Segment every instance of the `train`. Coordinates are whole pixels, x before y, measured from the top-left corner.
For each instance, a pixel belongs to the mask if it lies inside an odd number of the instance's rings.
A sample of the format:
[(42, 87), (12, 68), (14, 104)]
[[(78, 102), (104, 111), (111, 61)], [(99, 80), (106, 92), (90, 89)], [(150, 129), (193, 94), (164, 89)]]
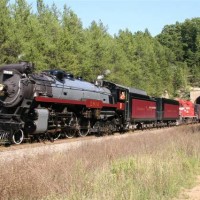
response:
[(78, 136), (83, 137), (89, 134), (101, 135), (108, 134), (113, 134), (117, 132), (123, 133), (130, 130), (169, 126), (176, 125), (182, 121), (186, 122), (188, 121), (197, 122), (200, 117), (200, 106), (193, 106), (194, 111), (191, 116), (187, 116), (183, 109), (185, 105), (183, 101), (151, 96), (147, 95), (146, 91), (130, 87), (124, 86), (99, 78), (93, 83), (86, 81), (81, 77), (76, 77), (72, 74), (59, 69), (51, 70), (46, 70), (39, 73), (34, 72), (35, 68), (34, 64), (24, 61), (14, 64), (8, 64), (0, 67), (0, 140), (1, 144), (20, 144), (26, 141), (40, 140), (48, 138), (53, 141), (61, 137), (72, 138)]

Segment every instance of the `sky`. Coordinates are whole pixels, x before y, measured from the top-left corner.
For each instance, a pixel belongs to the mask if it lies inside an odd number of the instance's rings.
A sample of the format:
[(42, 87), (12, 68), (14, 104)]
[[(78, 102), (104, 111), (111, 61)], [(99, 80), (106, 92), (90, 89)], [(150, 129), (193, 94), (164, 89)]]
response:
[[(154, 36), (160, 33), (165, 25), (175, 24), (177, 22), (183, 22), (187, 19), (190, 19), (196, 17), (200, 17), (200, 0), (43, 0), (44, 4), (51, 6), (54, 2), (58, 8), (61, 12), (65, 4), (73, 11), (77, 14), (83, 24), (84, 29), (85, 28), (89, 27), (92, 21), (94, 20), (98, 23), (100, 19), (104, 25), (104, 26), (108, 27), (108, 32), (113, 35), (118, 33), (120, 29), (124, 30), (127, 28), (132, 32), (143, 31), (147, 28), (152, 35)], [(36, 4), (36, 0), (25, 0), (34, 7)]]

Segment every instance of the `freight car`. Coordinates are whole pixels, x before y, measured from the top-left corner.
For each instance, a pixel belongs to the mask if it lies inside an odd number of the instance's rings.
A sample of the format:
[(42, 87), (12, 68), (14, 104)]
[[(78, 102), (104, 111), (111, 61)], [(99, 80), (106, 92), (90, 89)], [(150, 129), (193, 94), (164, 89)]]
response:
[(49, 70), (39, 73), (34, 73), (34, 65), (27, 62), (22, 62), (17, 64), (4, 65), (0, 69), (0, 141), (3, 143), (10, 143), (19, 144), (25, 141), (47, 139), (54, 140), (61, 136), (69, 138), (76, 136), (85, 136), (89, 134), (96, 134), (100, 135), (107, 134), (112, 134), (117, 131), (122, 132), (130, 130), (174, 125), (179, 118), (179, 102), (174, 100), (149, 97), (145, 91), (116, 84), (111, 82), (98, 79), (95, 84), (85, 81), (81, 78), (76, 78), (71, 74), (61, 70)]

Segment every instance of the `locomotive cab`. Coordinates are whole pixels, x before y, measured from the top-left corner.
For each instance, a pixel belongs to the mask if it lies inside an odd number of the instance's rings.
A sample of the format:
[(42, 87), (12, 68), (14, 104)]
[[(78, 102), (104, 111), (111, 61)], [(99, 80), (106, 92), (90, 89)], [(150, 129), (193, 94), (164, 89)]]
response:
[(127, 129), (127, 123), (129, 123), (129, 103), (128, 98), (129, 100), (129, 88), (127, 87), (122, 86), (118, 84), (113, 83), (108, 81), (103, 81), (103, 86), (109, 89), (111, 92), (114, 103), (117, 104), (117, 111), (116, 111), (119, 117), (119, 119), (118, 119), (121, 125), (121, 131), (123, 131)]

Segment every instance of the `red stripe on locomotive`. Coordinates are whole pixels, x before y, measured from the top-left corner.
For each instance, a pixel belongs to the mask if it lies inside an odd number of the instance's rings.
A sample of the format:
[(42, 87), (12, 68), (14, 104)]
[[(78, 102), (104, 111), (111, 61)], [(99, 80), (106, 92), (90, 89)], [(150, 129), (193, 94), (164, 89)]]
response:
[(103, 105), (102, 101), (98, 100), (88, 99), (86, 101), (86, 107), (91, 108), (102, 108), (103, 106)]
[(44, 102), (53, 103), (68, 104), (82, 105), (86, 105), (86, 101), (70, 100), (61, 99), (55, 98), (43, 97), (37, 96), (39, 97), (35, 97), (35, 100), (39, 102)]
[(98, 100), (88, 99), (83, 101), (77, 100), (71, 100), (63, 99), (53, 98), (38, 96), (39, 97), (35, 97), (35, 101), (40, 102), (57, 103), (64, 104), (81, 105), (85, 106), (89, 108), (98, 108), (100, 109), (104, 107), (117, 108), (119, 110), (124, 110), (125, 108), (125, 104), (123, 103), (118, 102), (117, 104), (111, 104), (103, 103), (102, 101)]
[(118, 102), (117, 105), (117, 109), (120, 110), (124, 110), (125, 108), (125, 103)]

